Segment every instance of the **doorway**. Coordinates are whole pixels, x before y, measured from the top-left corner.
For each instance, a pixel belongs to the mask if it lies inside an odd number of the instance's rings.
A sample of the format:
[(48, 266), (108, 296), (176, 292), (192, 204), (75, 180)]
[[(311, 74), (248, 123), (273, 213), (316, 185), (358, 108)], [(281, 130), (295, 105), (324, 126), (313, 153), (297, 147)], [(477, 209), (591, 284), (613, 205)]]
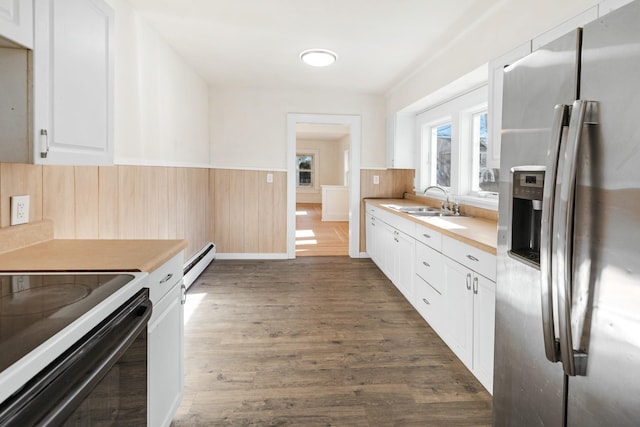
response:
[[(334, 125), (348, 128), (349, 142), (348, 146), (350, 161), (346, 168), (349, 192), (348, 201), (348, 253), (350, 257), (355, 258), (359, 257), (359, 236), (360, 218), (359, 214), (360, 200), (360, 158), (361, 124), (360, 116), (346, 115), (299, 114), (287, 114), (287, 121), (287, 205), (287, 257), (293, 260), (296, 256), (296, 191), (299, 178), (298, 173), (297, 130), (300, 125)], [(304, 179), (308, 176), (305, 172)]]

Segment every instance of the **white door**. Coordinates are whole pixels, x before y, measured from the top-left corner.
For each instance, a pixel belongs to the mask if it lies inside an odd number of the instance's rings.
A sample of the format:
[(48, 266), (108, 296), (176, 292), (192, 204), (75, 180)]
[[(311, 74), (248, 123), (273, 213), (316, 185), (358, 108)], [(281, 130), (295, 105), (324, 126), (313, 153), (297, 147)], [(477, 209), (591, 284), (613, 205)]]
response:
[(496, 287), (495, 283), (479, 275), (475, 275), (473, 287), (474, 297), (474, 306), (473, 310), (474, 318), (473, 362), (473, 372), (487, 390), (492, 394), (493, 382), (494, 352), (495, 305), (495, 295)]
[(472, 290), (473, 282), (473, 272), (460, 264), (444, 256), (444, 263), (446, 288), (445, 301), (446, 299), (445, 310), (446, 325), (445, 330), (445, 341), (454, 352), (469, 369), (472, 369), (473, 345), (473, 294)]
[(33, 0), (0, 0), (0, 36), (29, 49), (33, 48)]

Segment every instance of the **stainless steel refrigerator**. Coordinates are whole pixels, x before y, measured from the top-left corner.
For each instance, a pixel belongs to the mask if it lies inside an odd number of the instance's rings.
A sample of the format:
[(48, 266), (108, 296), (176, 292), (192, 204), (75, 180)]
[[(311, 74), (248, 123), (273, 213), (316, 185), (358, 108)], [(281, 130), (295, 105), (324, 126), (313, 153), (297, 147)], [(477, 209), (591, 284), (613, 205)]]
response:
[(640, 1), (636, 1), (560, 38), (505, 69), (501, 157), (494, 385), (494, 426), (640, 426)]

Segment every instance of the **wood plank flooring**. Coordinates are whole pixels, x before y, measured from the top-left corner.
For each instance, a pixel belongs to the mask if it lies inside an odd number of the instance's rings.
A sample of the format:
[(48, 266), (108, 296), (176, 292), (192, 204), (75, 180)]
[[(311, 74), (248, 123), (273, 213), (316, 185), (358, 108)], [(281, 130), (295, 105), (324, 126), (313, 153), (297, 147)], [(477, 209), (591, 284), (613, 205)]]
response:
[(186, 303), (185, 348), (186, 370), (185, 397), (171, 426), (476, 426), (491, 425), (492, 398), (370, 260), (344, 257), (300, 257), (295, 260), (273, 261), (214, 261), (189, 290)]
[(349, 233), (349, 221), (322, 221), (322, 204), (300, 203), (296, 205), (296, 256), (325, 256), (348, 255)]

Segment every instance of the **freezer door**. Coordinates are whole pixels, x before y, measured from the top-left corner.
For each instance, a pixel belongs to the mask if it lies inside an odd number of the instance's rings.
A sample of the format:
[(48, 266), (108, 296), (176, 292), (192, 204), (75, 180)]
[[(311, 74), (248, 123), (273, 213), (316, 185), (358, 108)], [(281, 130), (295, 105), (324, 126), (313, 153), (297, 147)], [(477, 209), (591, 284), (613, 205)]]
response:
[(640, 24), (640, 2), (634, 2), (584, 27), (581, 90), (581, 99), (597, 102), (597, 124), (585, 126), (579, 156), (575, 217), (573, 302), (572, 319), (574, 348), (583, 347), (587, 352), (586, 376), (569, 377), (568, 426), (637, 426), (640, 421), (640, 176)]
[(502, 132), (498, 245), (498, 270), (496, 298), (495, 360), (494, 379), (494, 425), (499, 426), (561, 426), (563, 421), (563, 395), (564, 377), (561, 364), (547, 361), (543, 340), (540, 275), (540, 270), (511, 257), (507, 253), (511, 239), (512, 189), (510, 180), (512, 167), (527, 165), (546, 165), (556, 104), (571, 105), (576, 97), (580, 31), (575, 31), (534, 52), (506, 69), (504, 77), (503, 125)]

